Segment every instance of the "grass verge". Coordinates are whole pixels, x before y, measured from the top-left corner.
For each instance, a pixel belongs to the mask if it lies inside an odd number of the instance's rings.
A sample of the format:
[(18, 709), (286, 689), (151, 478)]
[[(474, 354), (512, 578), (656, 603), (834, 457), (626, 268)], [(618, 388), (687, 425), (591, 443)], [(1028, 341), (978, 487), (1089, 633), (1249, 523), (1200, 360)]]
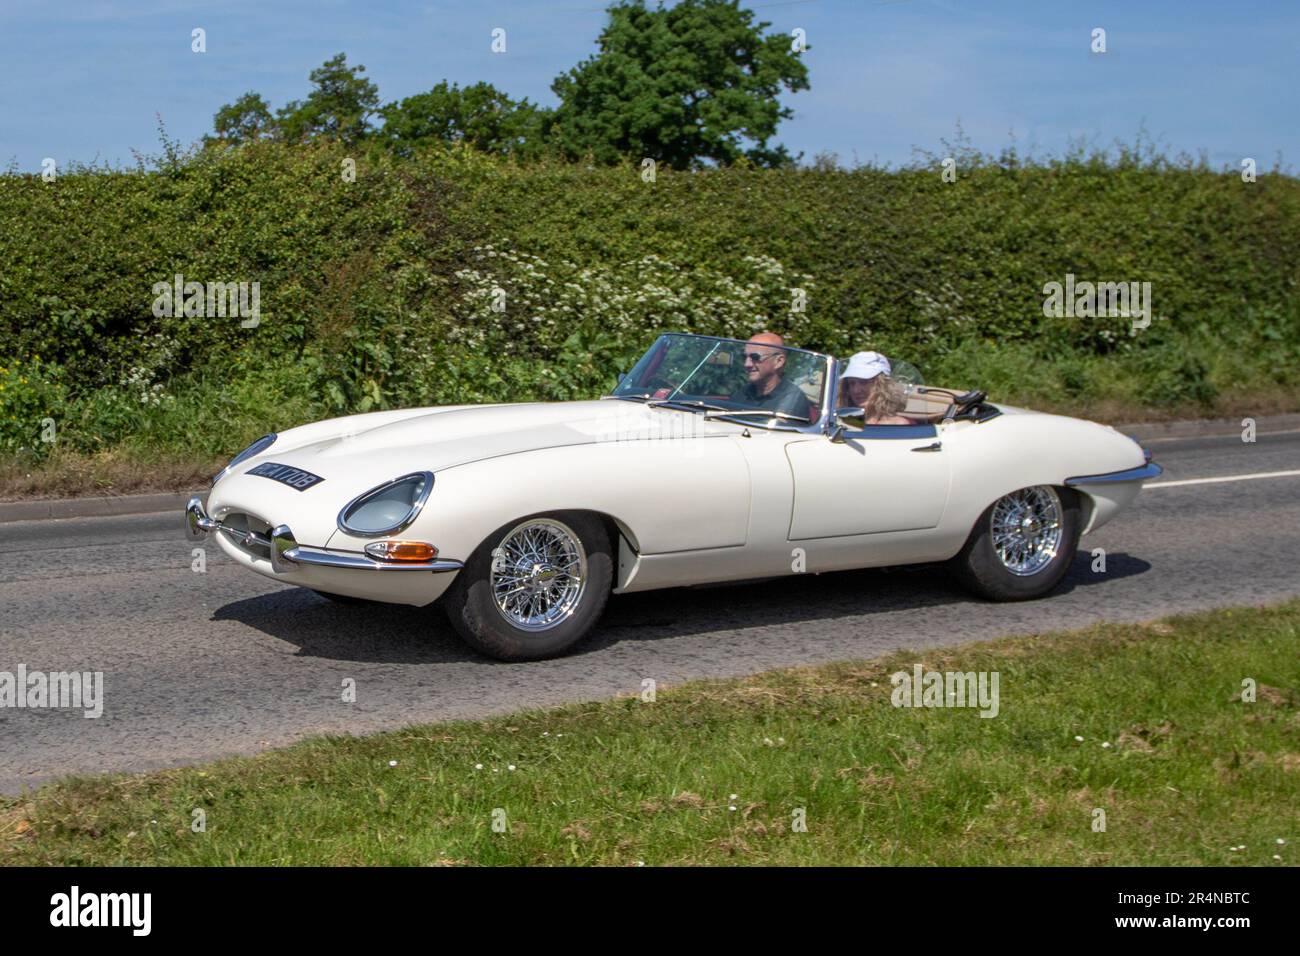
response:
[[(68, 780), (0, 805), (0, 861), (10, 864), (650, 864), (941, 864), (1284, 865), (1294, 863), (1300, 825), (1300, 600), (1269, 608), (1223, 610), (1134, 625), (1115, 625), (853, 662), (660, 688), (653, 703), (637, 696), (477, 722), (446, 723), (362, 738), (321, 737), (254, 757), (143, 775)], [(890, 675), (920, 662), (926, 669), (998, 672), (1000, 713), (985, 720), (976, 709), (893, 707)], [(1256, 701), (1241, 699), (1246, 678), (1255, 681)], [(206, 830), (193, 832), (194, 810), (206, 814)], [(807, 832), (794, 826), (802, 809)]]
[(203, 455), (189, 456), (178, 454), (148, 453), (132, 449), (86, 454), (64, 451), (40, 463), (0, 459), (0, 502), (134, 494), (157, 492), (180, 492), (207, 486), (211, 477), (224, 466), (226, 460)]

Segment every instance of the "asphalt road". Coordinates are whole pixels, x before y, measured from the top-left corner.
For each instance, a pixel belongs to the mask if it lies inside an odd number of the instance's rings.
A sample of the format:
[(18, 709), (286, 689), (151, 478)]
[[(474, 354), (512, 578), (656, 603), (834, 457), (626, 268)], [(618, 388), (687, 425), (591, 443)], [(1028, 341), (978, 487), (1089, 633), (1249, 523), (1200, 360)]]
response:
[[(847, 572), (753, 584), (613, 597), (600, 628), (574, 655), (556, 661), (509, 665), (479, 658), (461, 644), (437, 610), (332, 604), (303, 589), (280, 584), (239, 569), (209, 543), (205, 573), (195, 573), (179, 514), (18, 522), (0, 525), (0, 671), (101, 671), (104, 675), (104, 715), (86, 720), (79, 711), (0, 708), (0, 792), (13, 792), (65, 774), (140, 770), (249, 753), (321, 732), (362, 733), (423, 722), (639, 692), (644, 677), (667, 685), (693, 677), (738, 675), (785, 665), (870, 657), (899, 647), (917, 649), (1013, 634), (1143, 619), (1208, 607), (1274, 602), (1300, 593), (1300, 475), (1148, 488), (1132, 509), (1085, 541), (1063, 586), (1047, 600), (1000, 606), (969, 598), (936, 569)], [(1235, 437), (1155, 440), (1147, 445), (1167, 471), (1160, 483), (1300, 469), (1300, 432), (1261, 434), (1254, 445)], [(1107, 573), (1092, 573), (1090, 548), (1107, 550)], [(355, 679), (356, 703), (343, 702), (342, 684)]]

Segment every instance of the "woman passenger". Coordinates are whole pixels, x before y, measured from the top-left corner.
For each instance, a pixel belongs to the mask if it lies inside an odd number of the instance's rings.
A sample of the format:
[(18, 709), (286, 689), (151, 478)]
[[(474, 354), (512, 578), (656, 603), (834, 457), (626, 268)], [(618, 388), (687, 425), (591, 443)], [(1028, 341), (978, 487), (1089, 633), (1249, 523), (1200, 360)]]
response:
[(864, 408), (864, 423), (868, 425), (906, 425), (914, 423), (900, 414), (906, 406), (907, 399), (902, 385), (890, 378), (891, 368), (889, 361), (882, 354), (872, 351), (854, 353), (840, 379), (839, 405), (856, 406)]

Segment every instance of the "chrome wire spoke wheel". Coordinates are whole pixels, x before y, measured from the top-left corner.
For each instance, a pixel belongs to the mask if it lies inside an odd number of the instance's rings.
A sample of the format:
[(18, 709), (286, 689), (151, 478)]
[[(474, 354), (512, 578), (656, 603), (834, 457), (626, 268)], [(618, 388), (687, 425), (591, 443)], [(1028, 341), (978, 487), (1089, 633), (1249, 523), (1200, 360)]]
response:
[(510, 625), (525, 631), (544, 631), (559, 625), (570, 617), (581, 600), (587, 579), (587, 556), (578, 535), (562, 522), (547, 518), (535, 518), (521, 523), (508, 532), (493, 552), (489, 581), (496, 609)]
[(1059, 497), (1054, 489), (1048, 486), (1035, 486), (1008, 494), (997, 502), (990, 517), (990, 529), (994, 551), (1004, 567), (1013, 574), (1024, 577), (1034, 575), (1048, 566), (1059, 553), (1063, 536), (1063, 508)]

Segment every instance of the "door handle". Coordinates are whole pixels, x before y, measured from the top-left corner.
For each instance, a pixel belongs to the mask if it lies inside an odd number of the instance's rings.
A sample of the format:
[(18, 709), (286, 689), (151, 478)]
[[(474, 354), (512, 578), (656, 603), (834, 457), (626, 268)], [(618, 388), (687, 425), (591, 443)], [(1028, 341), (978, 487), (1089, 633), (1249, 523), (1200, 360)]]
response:
[(941, 442), (936, 441), (929, 445), (916, 447), (912, 448), (911, 451), (916, 452), (935, 452), (941, 450)]

